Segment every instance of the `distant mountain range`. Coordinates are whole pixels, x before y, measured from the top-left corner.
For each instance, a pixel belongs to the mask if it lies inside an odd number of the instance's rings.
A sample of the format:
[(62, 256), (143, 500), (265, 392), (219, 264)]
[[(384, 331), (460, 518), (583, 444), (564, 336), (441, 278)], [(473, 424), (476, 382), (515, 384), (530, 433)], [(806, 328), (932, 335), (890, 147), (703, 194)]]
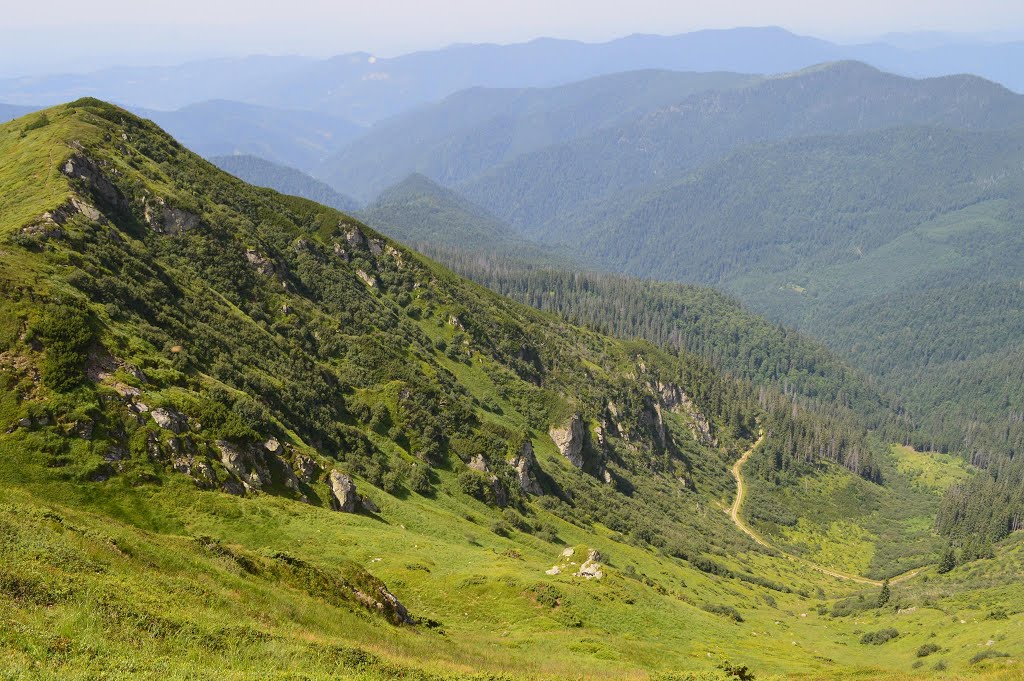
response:
[(339, 150), (362, 132), (362, 128), (342, 118), (315, 112), (259, 106), (224, 100), (211, 100), (190, 105), (174, 111), (135, 109), (134, 113), (151, 119), (190, 148), (206, 157), (233, 154), (250, 154), (278, 163), (304, 169), (312, 167)]
[(16, 104), (50, 104), (85, 95), (106, 97), (134, 107), (171, 110), (205, 100), (222, 98), (275, 107), (316, 110), (366, 125), (470, 87), (547, 87), (621, 71), (649, 69), (751, 73), (777, 73), (801, 69), (821, 62), (854, 59), (894, 72), (917, 77), (971, 72), (1024, 92), (1024, 42), (997, 44), (977, 43), (935, 46), (933, 39), (926, 48), (898, 47), (889, 44), (843, 45), (795, 34), (776, 27), (698, 31), (674, 36), (634, 35), (599, 44), (545, 38), (514, 45), (471, 44), (384, 58), (356, 52), (321, 60), (297, 57), (255, 57), (208, 60), (171, 67), (125, 67), (84, 74), (13, 78), (0, 81), (0, 100)]

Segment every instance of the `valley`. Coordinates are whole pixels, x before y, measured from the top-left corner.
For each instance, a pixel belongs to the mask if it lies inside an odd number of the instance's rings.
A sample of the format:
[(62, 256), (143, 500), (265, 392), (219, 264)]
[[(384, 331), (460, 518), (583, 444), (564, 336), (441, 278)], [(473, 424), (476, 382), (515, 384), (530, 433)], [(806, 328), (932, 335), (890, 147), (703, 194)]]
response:
[(1021, 44), (993, 42), (913, 48), (913, 35), (847, 46), (767, 27), (584, 42), (548, 39), (509, 44), (465, 44), (386, 57), (356, 50), (325, 57), (263, 55), (1, 80), (0, 151), (0, 679), (351, 679), (363, 681), (783, 681), (972, 679), (1010, 681), (1024, 676), (1024, 240), (1024, 96), (1008, 69)]

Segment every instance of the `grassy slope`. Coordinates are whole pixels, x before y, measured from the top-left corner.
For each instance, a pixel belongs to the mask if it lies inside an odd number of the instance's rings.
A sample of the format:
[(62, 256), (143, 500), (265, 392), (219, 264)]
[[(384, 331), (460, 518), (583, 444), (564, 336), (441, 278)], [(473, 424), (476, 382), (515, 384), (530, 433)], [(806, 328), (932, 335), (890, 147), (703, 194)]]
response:
[[(123, 473), (104, 481), (84, 482), (100, 454), (89, 440), (69, 439), (48, 426), (0, 435), (0, 553), (5, 569), (0, 578), (0, 666), (8, 678), (93, 678), (105, 672), (113, 676), (262, 678), (302, 673), (311, 678), (427, 678), (483, 672), (560, 677), (634, 676), (656, 671), (712, 669), (723, 658), (752, 666), (763, 679), (775, 675), (848, 678), (855, 669), (870, 677), (911, 671), (915, 649), (932, 631), (956, 647), (948, 656), (952, 669), (962, 671), (984, 635), (1005, 636), (998, 648), (1019, 656), (1022, 651), (1010, 635), (1022, 616), (947, 633), (948, 612), (920, 607), (910, 620), (885, 609), (856, 619), (819, 615), (816, 606), (851, 594), (851, 585), (799, 572), (737, 538), (724, 512), (730, 500), (727, 456), (707, 449), (693, 472), (704, 494), (679, 496), (683, 513), (713, 539), (714, 560), (740, 574), (747, 571), (788, 588), (788, 593), (701, 571), (603, 527), (600, 522), (568, 524), (539, 503), (531, 503), (529, 523), (548, 525), (557, 537), (491, 531), (504, 514), (457, 491), (457, 467), (439, 467), (432, 498), (400, 490), (391, 495), (358, 477), (359, 488), (382, 509), (375, 515), (344, 515), (265, 493), (241, 498), (197, 490), (188, 479), (143, 456), (127, 460)], [(51, 171), (67, 152), (64, 141), (104, 133), (82, 124), (82, 117), (51, 114), (52, 123), (21, 138), (24, 122), (0, 129), (0, 147), (14, 160), (0, 171), (19, 203), (5, 214), (4, 235), (65, 200), (70, 192), (62, 176)], [(386, 582), (416, 617), (438, 621), (440, 626), (392, 627), (347, 597), (343, 584), (371, 579), (366, 570)], [(7, 285), (24, 283), (40, 294), (49, 286), (71, 293), (56, 275), (64, 266), (59, 252), (44, 258), (5, 242), (0, 267)], [(989, 580), (958, 582), (962, 569), (934, 582), (957, 604), (957, 613), (977, 619), (987, 598), (1011, 602), (1018, 587), (995, 571)], [(430, 360), (448, 369), (475, 396), (492, 399), (502, 408), (485, 417), (521, 426), (527, 420), (495, 388), (488, 363), (449, 360), (442, 355)], [(603, 551), (607, 578), (598, 582), (545, 573), (566, 545)], [(579, 477), (556, 453), (549, 439), (535, 439), (542, 468), (562, 486)], [(856, 643), (863, 629), (892, 625), (907, 631), (884, 651)], [(4, 301), (19, 326), (5, 329), (8, 345), (37, 360), (19, 341), (21, 315), (32, 314), (32, 298)], [(104, 338), (140, 355), (153, 351), (114, 322)], [(0, 426), (5, 430), (29, 407), (5, 388)], [(669, 479), (637, 479), (637, 498), (670, 497)], [(428, 336), (454, 337), (451, 327), (424, 318), (417, 326)], [(154, 398), (171, 398), (180, 387), (147, 385)], [(709, 605), (737, 609), (744, 622), (706, 611)], [(177, 187), (153, 179), (150, 189), (172, 194)], [(576, 341), (581, 352), (598, 337), (581, 332)], [(278, 552), (299, 558), (312, 568), (293, 568)], [(1011, 576), (1016, 548), (998, 562)], [(615, 368), (591, 363), (597, 382)], [(47, 396), (19, 383), (30, 403)], [(158, 363), (147, 368), (155, 377), (170, 370)], [(326, 494), (321, 482), (309, 491)]]

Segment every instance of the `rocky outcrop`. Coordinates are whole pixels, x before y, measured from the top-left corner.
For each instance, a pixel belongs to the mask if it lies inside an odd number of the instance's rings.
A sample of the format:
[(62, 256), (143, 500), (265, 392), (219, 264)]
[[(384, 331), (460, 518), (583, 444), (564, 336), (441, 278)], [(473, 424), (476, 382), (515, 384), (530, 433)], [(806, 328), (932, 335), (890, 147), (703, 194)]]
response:
[(671, 411), (682, 414), (688, 417), (688, 427), (695, 439), (702, 444), (713, 446), (717, 446), (717, 442), (713, 436), (711, 426), (707, 418), (703, 415), (690, 398), (679, 386), (671, 383), (663, 383), (659, 381), (651, 386), (656, 393), (662, 405)]
[(356, 491), (356, 487), (351, 477), (336, 470), (332, 470), (329, 476), (329, 485), (332, 495), (331, 503), (333, 508), (338, 511), (348, 513), (353, 513), (357, 512), (359, 504), (359, 498)]
[(601, 562), (602, 556), (598, 551), (593, 549), (589, 551), (587, 560), (580, 566), (574, 576), (588, 579), (602, 579), (604, 575)]
[(470, 461), (467, 466), (472, 469), (485, 474), (488, 478), (490, 483), (492, 492), (496, 505), (502, 508), (508, 505), (509, 501), (508, 492), (505, 485), (498, 476), (494, 475), (482, 455), (476, 454)]
[(151, 410), (150, 414), (153, 419), (160, 428), (170, 431), (177, 435), (187, 431), (188, 427), (187, 421), (184, 416), (174, 409), (169, 407), (162, 407)]
[(527, 439), (523, 443), (516, 454), (507, 462), (515, 470), (520, 487), (524, 493), (538, 496), (543, 495), (544, 491), (539, 482), (538, 477), (539, 467), (531, 441)]
[(367, 241), (365, 236), (357, 226), (350, 224), (346, 226), (345, 235), (346, 242), (350, 247), (358, 249), (365, 249), (367, 246)]
[(271, 260), (252, 249), (247, 249), (245, 256), (249, 264), (261, 275), (268, 276), (274, 274), (274, 266)]
[(404, 605), (383, 585), (379, 585), (376, 590), (376, 594), (372, 593), (367, 593), (357, 588), (353, 588), (353, 593), (358, 601), (372, 610), (377, 610), (394, 624), (411, 624), (413, 621)]
[(258, 491), (271, 482), (271, 474), (264, 457), (254, 448), (239, 447), (222, 439), (215, 443), (221, 457), (221, 462), (226, 469), (239, 480), (247, 492)]
[(355, 273), (368, 287), (372, 288), (376, 287), (377, 282), (374, 276), (367, 274), (364, 270), (360, 269)]
[(101, 167), (91, 159), (81, 154), (75, 154), (69, 158), (61, 168), (61, 172), (70, 179), (82, 181), (95, 197), (110, 207), (121, 210), (126, 210), (128, 206), (127, 202), (119, 189), (103, 174)]
[(549, 434), (563, 456), (576, 468), (582, 468), (584, 464), (583, 452), (585, 431), (585, 423), (580, 415), (574, 414), (568, 422), (562, 427), (553, 427), (549, 430)]
[(196, 214), (186, 210), (165, 206), (163, 213), (163, 231), (168, 234), (176, 234), (182, 232), (191, 230), (199, 226), (201, 221), (200, 217)]
[(294, 468), (300, 480), (307, 484), (311, 484), (317, 480), (322, 470), (320, 466), (315, 459), (305, 454), (297, 453), (294, 459)]

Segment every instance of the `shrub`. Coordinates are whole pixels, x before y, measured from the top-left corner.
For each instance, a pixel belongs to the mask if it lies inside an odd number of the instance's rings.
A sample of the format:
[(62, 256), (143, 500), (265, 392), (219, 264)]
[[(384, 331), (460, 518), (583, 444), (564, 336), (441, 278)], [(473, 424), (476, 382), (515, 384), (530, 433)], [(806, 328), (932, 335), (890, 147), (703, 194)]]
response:
[(865, 633), (860, 640), (860, 644), (881, 645), (900, 636), (899, 632), (893, 628), (887, 628), (876, 631)]
[(747, 666), (743, 665), (733, 664), (727, 660), (718, 666), (728, 677), (737, 679), (740, 681), (754, 681), (755, 677), (753, 673)]
[(84, 381), (84, 369), (89, 347), (93, 341), (93, 333), (90, 327), (87, 313), (82, 308), (69, 305), (54, 305), (46, 308), (44, 315), (33, 327), (33, 332), (42, 342), (46, 350), (43, 372), (43, 381), (50, 388), (57, 391), (69, 391)]
[(970, 659), (969, 664), (973, 665), (986, 660), (1000, 658), (1010, 657), (1011, 656), (1007, 653), (991, 649), (987, 649), (976, 654)]
[(432, 491), (432, 487), (429, 468), (423, 464), (419, 464), (410, 467), (407, 481), (410, 489), (414, 492), (421, 495), (429, 495)]
[(476, 470), (468, 469), (459, 474), (457, 481), (459, 489), (465, 494), (484, 502), (488, 501), (491, 490), (490, 482), (484, 474)]
[(1006, 620), (1009, 616), (1006, 610), (1002, 608), (997, 608), (987, 613), (986, 619), (993, 620)]
[(742, 616), (736, 608), (721, 604), (703, 604), (702, 609), (710, 613), (725, 616), (739, 623), (743, 622), (744, 620)]
[(556, 587), (544, 584), (537, 584), (529, 589), (530, 594), (538, 604), (548, 607), (553, 609), (560, 605), (562, 594)]
[(926, 657), (940, 650), (940, 646), (933, 643), (928, 643), (919, 647), (916, 652), (916, 656), (920, 658), (922, 657)]

